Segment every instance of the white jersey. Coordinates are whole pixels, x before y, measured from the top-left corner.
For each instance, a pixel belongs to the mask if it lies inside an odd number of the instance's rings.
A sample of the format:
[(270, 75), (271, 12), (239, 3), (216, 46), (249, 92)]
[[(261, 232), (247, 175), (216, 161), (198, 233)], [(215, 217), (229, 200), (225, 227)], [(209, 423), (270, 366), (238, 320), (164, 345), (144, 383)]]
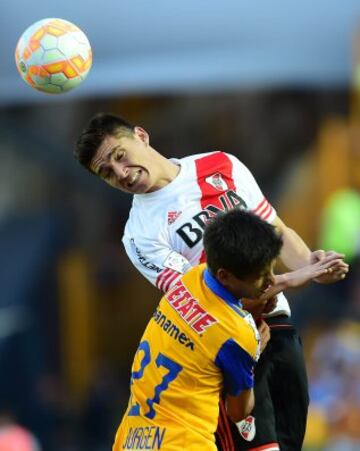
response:
[[(276, 212), (264, 196), (250, 171), (235, 156), (221, 152), (213, 152), (170, 160), (181, 167), (178, 176), (166, 186), (154, 192), (135, 195), (123, 238), (123, 242), (128, 256), (137, 269), (154, 285), (165, 293), (189, 268), (205, 261), (202, 238), (207, 221), (219, 213), (237, 207), (252, 211), (271, 224), (276, 217)], [(277, 307), (270, 316), (282, 314), (290, 315), (290, 307), (282, 292), (278, 297)]]

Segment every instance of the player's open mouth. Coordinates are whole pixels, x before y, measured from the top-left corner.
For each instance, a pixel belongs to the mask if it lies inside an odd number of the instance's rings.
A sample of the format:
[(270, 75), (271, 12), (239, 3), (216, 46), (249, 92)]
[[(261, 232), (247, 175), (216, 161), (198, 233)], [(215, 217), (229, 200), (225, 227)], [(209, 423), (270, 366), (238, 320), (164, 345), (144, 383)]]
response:
[(127, 183), (127, 187), (130, 188), (134, 187), (138, 181), (140, 177), (141, 173), (141, 169), (139, 169), (132, 174)]

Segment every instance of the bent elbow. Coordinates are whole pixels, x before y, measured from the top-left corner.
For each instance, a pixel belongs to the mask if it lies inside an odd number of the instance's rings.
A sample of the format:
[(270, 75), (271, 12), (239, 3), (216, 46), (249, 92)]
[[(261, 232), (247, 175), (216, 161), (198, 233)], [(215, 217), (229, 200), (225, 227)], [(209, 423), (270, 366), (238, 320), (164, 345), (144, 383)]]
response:
[(229, 417), (233, 423), (237, 423), (241, 421), (245, 418), (246, 418), (247, 414), (246, 415), (245, 409), (243, 412), (229, 413), (228, 414)]
[(243, 391), (237, 396), (227, 396), (226, 403), (226, 408), (228, 415), (233, 422), (237, 423), (247, 417), (251, 413), (253, 409), (255, 404), (255, 399), (252, 387)]
[(242, 418), (245, 418), (250, 415), (253, 410), (255, 406), (255, 402), (254, 397), (251, 397), (244, 410), (244, 417)]
[(238, 405), (236, 409), (229, 409), (228, 411), (228, 415), (233, 422), (237, 423), (241, 421), (247, 417), (249, 415), (250, 415), (254, 408), (255, 403), (253, 397), (251, 397), (245, 405), (239, 406)]

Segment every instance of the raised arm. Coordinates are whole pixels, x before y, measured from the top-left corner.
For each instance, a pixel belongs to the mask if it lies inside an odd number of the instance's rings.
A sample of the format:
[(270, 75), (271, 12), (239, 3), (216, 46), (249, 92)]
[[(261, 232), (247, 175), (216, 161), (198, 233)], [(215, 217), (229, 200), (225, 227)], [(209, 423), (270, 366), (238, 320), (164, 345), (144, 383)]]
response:
[(334, 251), (326, 252), (322, 250), (311, 251), (299, 235), (292, 229), (285, 225), (285, 223), (277, 216), (273, 222), (283, 237), (284, 244), (280, 255), (280, 259), (285, 266), (291, 270), (297, 270), (330, 257), (336, 260), (336, 264), (326, 268), (330, 270), (324, 272), (320, 275), (308, 280), (314, 280), (320, 283), (333, 283), (343, 279), (346, 275), (349, 268), (347, 264), (343, 261), (344, 255), (338, 253)]
[(282, 235), (284, 244), (280, 255), (280, 259), (287, 268), (291, 270), (295, 270), (307, 265), (310, 263), (311, 255), (311, 251), (299, 235), (292, 229), (286, 226), (284, 222), (277, 216), (272, 224), (275, 226)]

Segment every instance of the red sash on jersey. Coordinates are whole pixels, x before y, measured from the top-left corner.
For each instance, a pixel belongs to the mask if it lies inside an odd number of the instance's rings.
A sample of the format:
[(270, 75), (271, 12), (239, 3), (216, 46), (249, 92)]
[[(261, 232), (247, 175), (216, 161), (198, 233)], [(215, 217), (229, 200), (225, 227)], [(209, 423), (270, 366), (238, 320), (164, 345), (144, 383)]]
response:
[[(210, 155), (200, 158), (195, 161), (197, 177), (197, 182), (200, 188), (202, 196), (200, 202), (202, 209), (204, 209), (207, 205), (211, 204), (221, 209), (225, 208), (224, 207), (219, 198), (222, 193), (230, 189), (231, 190), (236, 191), (236, 189), (232, 174), (233, 170), (233, 164), (227, 155), (222, 152), (217, 152)], [(226, 185), (226, 189), (222, 189), (221, 184), (217, 186), (206, 181), (208, 177), (212, 176), (216, 177), (219, 173), (221, 179)], [(206, 260), (205, 255), (205, 251), (203, 250), (200, 258), (199, 263), (204, 263)], [(227, 203), (228, 209), (233, 207)]]

